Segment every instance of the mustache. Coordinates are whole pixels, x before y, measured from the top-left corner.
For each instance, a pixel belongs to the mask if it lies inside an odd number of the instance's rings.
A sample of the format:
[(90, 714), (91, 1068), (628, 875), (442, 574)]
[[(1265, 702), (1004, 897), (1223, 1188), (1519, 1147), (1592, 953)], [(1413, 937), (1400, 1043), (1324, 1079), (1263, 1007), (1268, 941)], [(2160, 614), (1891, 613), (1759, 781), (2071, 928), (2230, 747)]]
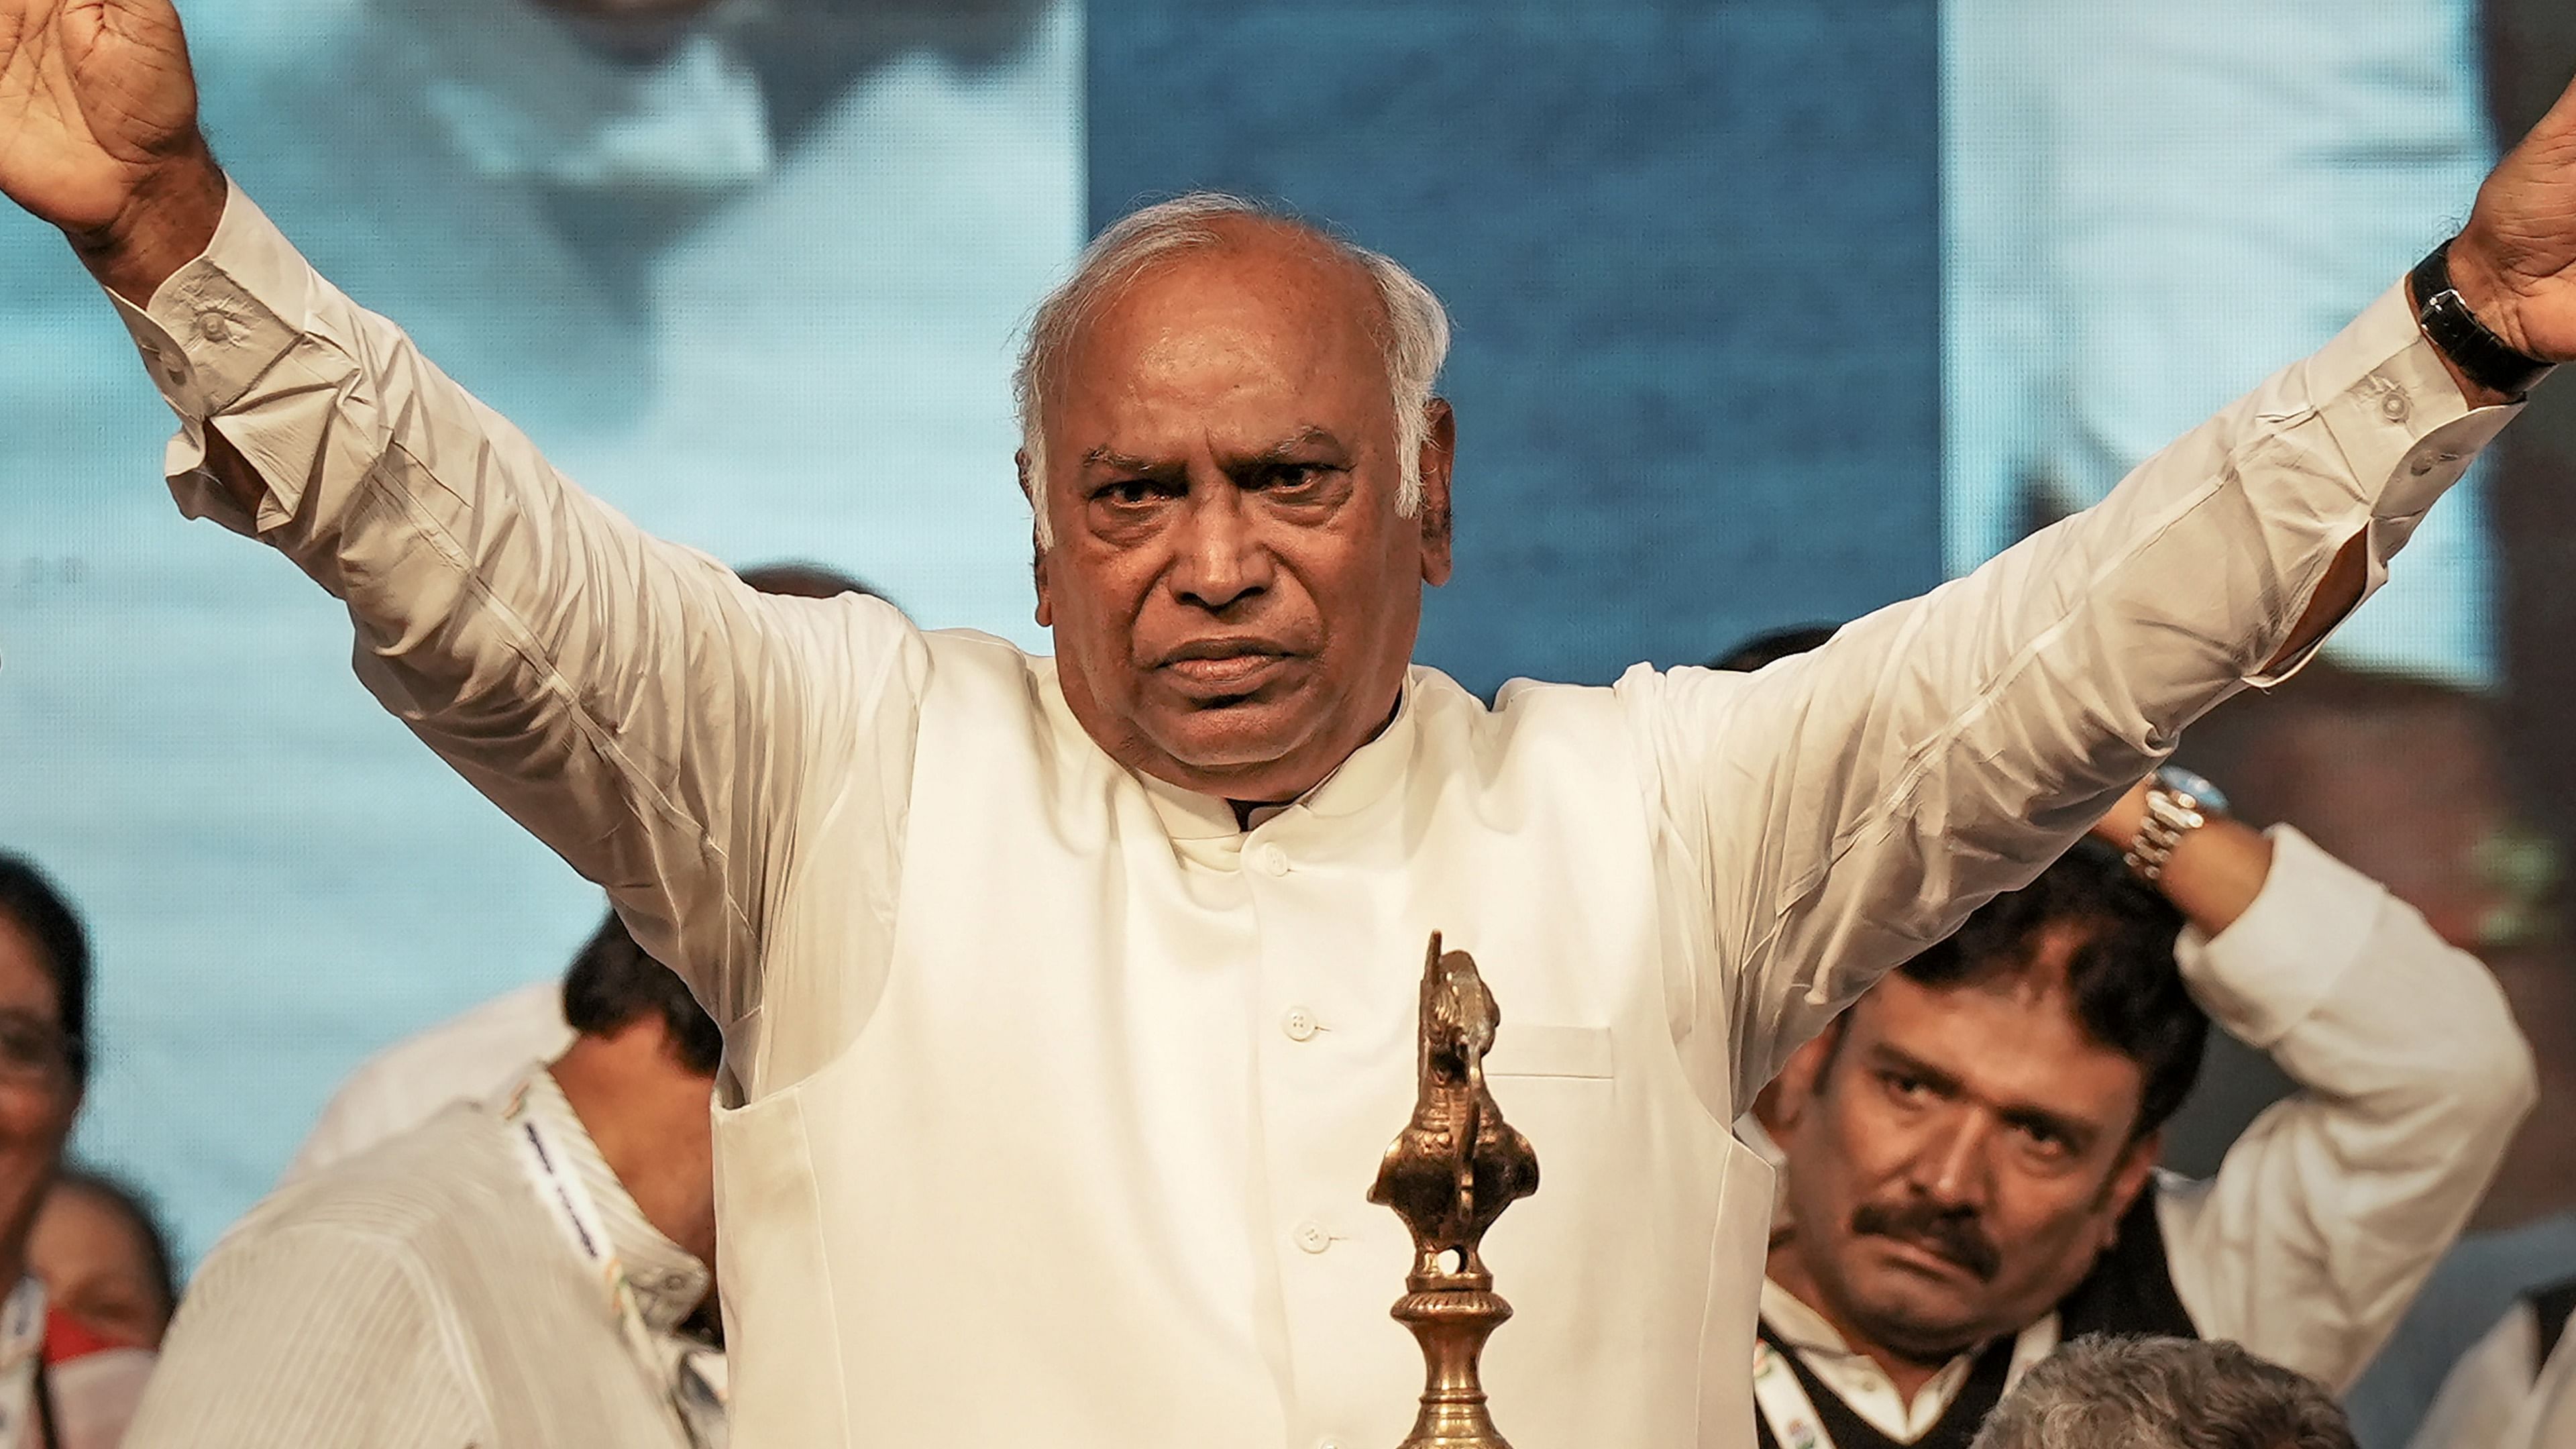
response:
[(1926, 1201), (1914, 1201), (1898, 1204), (1865, 1203), (1854, 1209), (1850, 1227), (1856, 1235), (1882, 1237), (1923, 1247), (1965, 1269), (1981, 1281), (1991, 1281), (2001, 1269), (2000, 1250), (1970, 1213)]

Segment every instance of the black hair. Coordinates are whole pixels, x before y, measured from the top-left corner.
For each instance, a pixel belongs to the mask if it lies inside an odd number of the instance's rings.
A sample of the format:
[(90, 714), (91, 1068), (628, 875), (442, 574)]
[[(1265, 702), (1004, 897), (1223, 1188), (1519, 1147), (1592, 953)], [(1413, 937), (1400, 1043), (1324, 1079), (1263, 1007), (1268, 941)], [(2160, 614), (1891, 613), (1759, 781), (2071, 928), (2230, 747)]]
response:
[(1749, 637), (1711, 660), (1705, 667), (1715, 670), (1734, 672), (1754, 672), (1780, 659), (1809, 652), (1827, 642), (1839, 628), (1829, 624), (1810, 624), (1768, 630)]
[(88, 1014), (91, 960), (88, 938), (79, 917), (50, 879), (26, 858), (0, 850), (0, 916), (6, 916), (30, 938), (56, 989), (58, 1020), (65, 1059), (75, 1083), (86, 1083), (89, 1066)]
[(613, 910), (570, 965), (563, 983), (563, 1005), (568, 1024), (582, 1036), (611, 1036), (649, 1015), (658, 1016), (677, 1057), (689, 1070), (712, 1077), (719, 1068), (723, 1047), (721, 1032), (677, 975), (638, 946)]
[(739, 571), (738, 578), (755, 590), (765, 594), (824, 599), (850, 593), (883, 599), (880, 592), (855, 576), (827, 565), (806, 561), (780, 561), (747, 567)]
[(58, 1172), (54, 1190), (74, 1189), (88, 1192), (104, 1200), (126, 1216), (143, 1243), (154, 1284), (161, 1293), (161, 1316), (165, 1323), (175, 1311), (180, 1295), (180, 1281), (168, 1234), (152, 1196), (134, 1184), (103, 1168), (67, 1162)]
[(2184, 919), (2173, 905), (2126, 866), (2119, 851), (2087, 836), (2021, 890), (1998, 896), (1972, 914), (1956, 933), (1901, 966), (1905, 976), (1929, 987), (1952, 990), (2029, 970), (2043, 930), (2067, 924), (2085, 931), (2065, 968), (2076, 1017), (2087, 1036), (2137, 1063), (2143, 1074), (2142, 1101), (2130, 1138), (2135, 1141), (2166, 1123), (2188, 1097), (2199, 1075), (2209, 1020), (2185, 989), (2173, 951)]

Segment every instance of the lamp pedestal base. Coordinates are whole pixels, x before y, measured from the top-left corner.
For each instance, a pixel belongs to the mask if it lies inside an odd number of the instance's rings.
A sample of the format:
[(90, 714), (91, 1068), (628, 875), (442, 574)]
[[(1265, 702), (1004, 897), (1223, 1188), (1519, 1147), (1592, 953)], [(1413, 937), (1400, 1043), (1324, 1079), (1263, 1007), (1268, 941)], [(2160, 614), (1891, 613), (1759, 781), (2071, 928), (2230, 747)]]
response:
[(1491, 1274), (1429, 1275), (1408, 1275), (1408, 1293), (1393, 1306), (1392, 1316), (1406, 1325), (1419, 1342), (1426, 1360), (1426, 1385), (1415, 1427), (1400, 1449), (1510, 1449), (1489, 1416), (1478, 1372), (1481, 1352), (1489, 1335), (1513, 1314), (1508, 1302), (1491, 1290)]

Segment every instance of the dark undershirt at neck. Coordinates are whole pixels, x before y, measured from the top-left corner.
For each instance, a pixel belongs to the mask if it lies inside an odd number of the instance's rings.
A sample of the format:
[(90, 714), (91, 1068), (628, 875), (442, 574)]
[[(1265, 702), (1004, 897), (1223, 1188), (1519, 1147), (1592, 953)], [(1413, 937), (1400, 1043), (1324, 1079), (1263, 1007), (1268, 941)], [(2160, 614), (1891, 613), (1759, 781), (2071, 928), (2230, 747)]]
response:
[[(1258, 823), (1254, 817), (1264, 811), (1277, 812), (1295, 804), (1302, 796), (1286, 800), (1268, 801), (1228, 800), (1239, 830), (1248, 832)], [(1396, 702), (1380, 725), (1357, 747), (1363, 749), (1386, 733), (1402, 710), (1403, 696), (1400, 688)], [(1343, 766), (1336, 764), (1335, 773)], [(1349, 763), (1346, 756), (1342, 764)], [(1322, 788), (1320, 781), (1315, 788)]]

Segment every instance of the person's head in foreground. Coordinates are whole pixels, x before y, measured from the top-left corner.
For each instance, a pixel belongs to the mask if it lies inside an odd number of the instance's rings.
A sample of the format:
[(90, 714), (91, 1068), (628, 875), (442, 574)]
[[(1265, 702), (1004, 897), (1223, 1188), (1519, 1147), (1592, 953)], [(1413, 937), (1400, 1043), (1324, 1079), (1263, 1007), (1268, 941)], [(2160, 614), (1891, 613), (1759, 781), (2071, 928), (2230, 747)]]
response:
[(1450, 576), (1451, 411), (1432, 391), (1448, 342), (1447, 318), (1430, 292), (1392, 261), (1228, 197), (1192, 196), (1134, 213), (1105, 232), (1035, 316), (1018, 378), (1023, 423), (1022, 480), (1034, 512), (1038, 622), (1053, 629), (1063, 693), (1076, 719), (1121, 764), (1188, 789), (1240, 801), (1283, 801), (1310, 789), (1392, 717), (1415, 641), (1424, 588)]
[(676, 975), (637, 945), (618, 916), (611, 912), (568, 969), (563, 986), (564, 1017), (577, 1036), (551, 1072), (622, 1186), (656, 1228), (703, 1263), (714, 1264), (715, 1243), (710, 1098), (724, 1049), (720, 1032)]
[(82, 1098), (88, 1062), (87, 1024), (90, 954), (85, 930), (69, 903), (47, 877), (25, 858), (0, 851), (0, 1294), (25, 1275), (28, 1244), (40, 1206), (55, 1176)]
[(63, 1168), (43, 1200), (28, 1249), (29, 1270), (45, 1283), (49, 1299), (60, 1311), (109, 1341), (158, 1350), (175, 1309), (179, 1290), (174, 1258), (152, 1205), (139, 1190), (109, 1174), (76, 1165)]
[(1771, 1275), (1855, 1341), (1928, 1366), (2039, 1319), (2079, 1284), (2114, 1238), (2157, 1161), (2163, 1125), (2188, 1095), (2199, 1068), (2208, 1022), (2187, 993), (2173, 955), (2182, 917), (2107, 846), (2087, 839), (2022, 889), (1990, 901), (1953, 935), (1892, 973), (1789, 1061), (1776, 1108), (1791, 1234), (1772, 1253)]
[(2233, 1343), (2163, 1338), (2092, 1336), (2077, 1340), (2031, 1369), (1985, 1421), (1971, 1449), (2353, 1449), (2355, 1441), (2346, 1415), (2320, 1383), (2256, 1357)]

